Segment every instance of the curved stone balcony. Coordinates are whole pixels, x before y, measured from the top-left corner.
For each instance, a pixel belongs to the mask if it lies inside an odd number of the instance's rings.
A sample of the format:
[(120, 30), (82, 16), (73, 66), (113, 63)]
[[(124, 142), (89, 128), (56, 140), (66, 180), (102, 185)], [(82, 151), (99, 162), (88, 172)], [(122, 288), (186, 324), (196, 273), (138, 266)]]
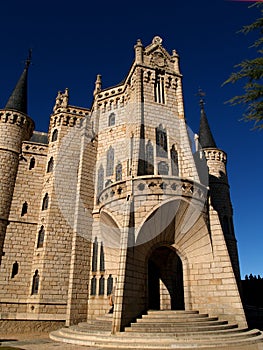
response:
[(156, 196), (186, 197), (200, 201), (205, 202), (207, 194), (207, 187), (191, 180), (173, 176), (147, 175), (149, 176), (142, 176), (112, 183), (103, 190), (98, 197), (98, 206), (102, 207), (111, 202), (125, 198), (129, 196), (137, 197), (140, 196)]

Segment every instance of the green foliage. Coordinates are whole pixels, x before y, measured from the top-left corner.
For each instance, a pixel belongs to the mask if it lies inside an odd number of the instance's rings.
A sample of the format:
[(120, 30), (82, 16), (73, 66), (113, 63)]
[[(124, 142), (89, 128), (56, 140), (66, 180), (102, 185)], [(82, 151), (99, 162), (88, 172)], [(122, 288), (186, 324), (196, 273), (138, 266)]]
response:
[(230, 83), (234, 83), (242, 79), (246, 80), (244, 87), (244, 94), (240, 96), (234, 96), (231, 100), (227, 101), (233, 105), (242, 104), (246, 106), (246, 109), (243, 115), (243, 120), (248, 121), (254, 121), (254, 127), (261, 130), (263, 126), (263, 54), (263, 2), (257, 2), (252, 6), (257, 6), (261, 13), (261, 17), (251, 24), (244, 26), (240, 32), (244, 34), (247, 34), (253, 31), (259, 31), (259, 39), (257, 39), (251, 47), (255, 48), (257, 52), (257, 57), (253, 59), (247, 59), (236, 65), (235, 68), (239, 70), (231, 74), (229, 78), (225, 81), (223, 85)]

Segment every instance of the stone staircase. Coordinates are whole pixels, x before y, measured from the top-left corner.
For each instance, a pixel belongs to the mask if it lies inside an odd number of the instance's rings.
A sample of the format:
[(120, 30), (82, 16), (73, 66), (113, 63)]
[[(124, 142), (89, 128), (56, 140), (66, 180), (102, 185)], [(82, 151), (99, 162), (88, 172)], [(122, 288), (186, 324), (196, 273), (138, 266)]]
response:
[(241, 328), (236, 324), (232, 324), (214, 317), (210, 317), (206, 314), (201, 314), (197, 311), (148, 311), (148, 313), (139, 318), (122, 332), (112, 335), (111, 333), (112, 315), (106, 315), (86, 322), (80, 323), (76, 326), (66, 327), (51, 333), (49, 337), (53, 340), (67, 343), (113, 349), (176, 349), (188, 349), (196, 348), (211, 349), (215, 348), (234, 349), (258, 349), (257, 344), (259, 343), (263, 344), (263, 333), (257, 329), (251, 330), (245, 328)]

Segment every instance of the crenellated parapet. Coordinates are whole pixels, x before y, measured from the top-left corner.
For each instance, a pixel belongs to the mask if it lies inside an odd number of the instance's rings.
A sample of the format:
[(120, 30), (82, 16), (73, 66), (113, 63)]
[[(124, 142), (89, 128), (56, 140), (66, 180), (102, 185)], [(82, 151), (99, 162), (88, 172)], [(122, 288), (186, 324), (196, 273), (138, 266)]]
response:
[(227, 156), (225, 152), (219, 149), (209, 148), (205, 148), (207, 149), (203, 149), (203, 151), (208, 162), (209, 161), (220, 161), (224, 163), (227, 163)]
[(17, 126), (22, 129), (23, 129), (23, 138), (28, 140), (31, 136), (33, 132), (34, 128), (34, 123), (32, 119), (25, 114), (24, 113), (12, 110), (0, 110), (0, 122), (4, 124), (16, 125)]
[(48, 145), (39, 144), (31, 142), (23, 142), (22, 147), (22, 153), (24, 154), (41, 155), (46, 156), (47, 154), (48, 149)]
[(77, 126), (81, 126), (82, 120), (87, 117), (90, 116), (90, 111), (88, 110), (79, 109), (79, 108), (72, 106), (67, 107), (69, 108), (59, 108), (55, 113), (51, 115), (50, 121), (50, 125), (51, 127), (62, 126), (67, 126), (72, 127)]

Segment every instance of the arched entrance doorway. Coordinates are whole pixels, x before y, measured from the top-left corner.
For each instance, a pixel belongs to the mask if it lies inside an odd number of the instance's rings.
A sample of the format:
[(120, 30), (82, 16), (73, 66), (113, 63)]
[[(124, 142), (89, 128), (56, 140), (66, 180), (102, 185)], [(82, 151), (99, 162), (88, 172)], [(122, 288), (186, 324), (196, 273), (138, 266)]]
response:
[(176, 310), (180, 310), (184, 309), (184, 300), (183, 277), (183, 272), (181, 259), (177, 254), (174, 249), (166, 246), (161, 246), (154, 250), (148, 260), (148, 308), (156, 310), (167, 310), (171, 309)]

